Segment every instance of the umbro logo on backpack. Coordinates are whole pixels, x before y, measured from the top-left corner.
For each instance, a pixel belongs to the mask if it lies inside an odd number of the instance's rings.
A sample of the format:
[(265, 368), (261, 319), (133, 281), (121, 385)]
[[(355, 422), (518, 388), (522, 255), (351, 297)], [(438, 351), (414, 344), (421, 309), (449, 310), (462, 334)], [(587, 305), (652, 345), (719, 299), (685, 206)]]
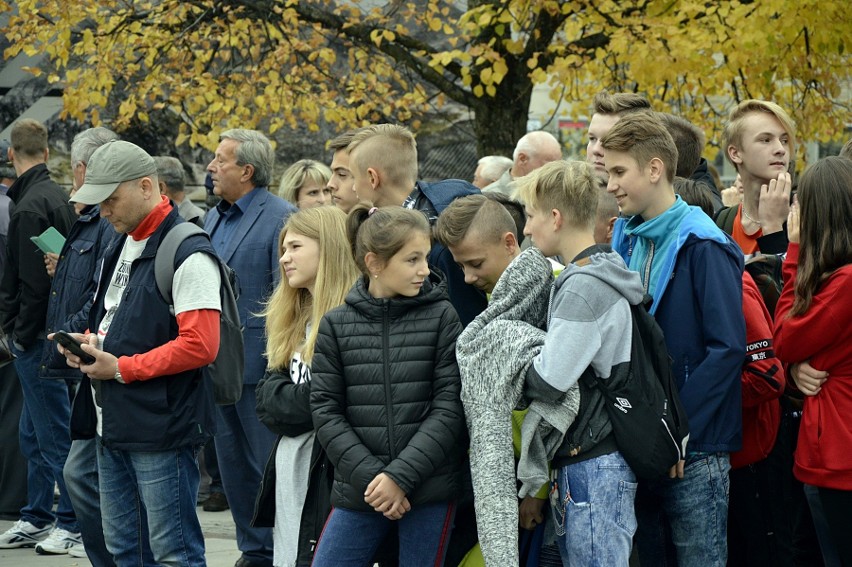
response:
[(629, 401), (625, 398), (620, 397), (616, 397), (615, 400), (614, 407), (620, 411), (626, 414), (628, 410), (633, 408)]

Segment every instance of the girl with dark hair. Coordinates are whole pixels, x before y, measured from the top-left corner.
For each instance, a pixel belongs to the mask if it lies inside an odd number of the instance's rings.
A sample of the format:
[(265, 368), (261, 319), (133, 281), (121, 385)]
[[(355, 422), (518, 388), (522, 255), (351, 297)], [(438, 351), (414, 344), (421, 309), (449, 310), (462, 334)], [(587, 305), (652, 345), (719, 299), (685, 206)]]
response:
[(804, 173), (799, 183), (798, 202), (791, 209), (788, 219), (789, 248), (784, 266), (785, 285), (776, 309), (775, 346), (778, 358), (791, 365), (791, 375), (795, 384), (806, 396), (795, 459), (794, 474), (802, 482), (816, 487), (836, 548), (844, 565), (852, 567), (852, 470), (852, 324), (852, 204), (852, 160), (830, 157), (817, 162)]
[(327, 313), (321, 321), (314, 354), (311, 400), (315, 430), (335, 470), (330, 513), (314, 558), (314, 567), (367, 566), (394, 522), (398, 525), (400, 566), (442, 566), (462, 483), (464, 415), (460, 397), (460, 378), (455, 356), (455, 344), (462, 327), (448, 299), (443, 276), (429, 270), (426, 259), (431, 246), (429, 225), (423, 213), (394, 207), (378, 209), (360, 203), (350, 212), (347, 227), (356, 262), (363, 274), (348, 294), (344, 305)]

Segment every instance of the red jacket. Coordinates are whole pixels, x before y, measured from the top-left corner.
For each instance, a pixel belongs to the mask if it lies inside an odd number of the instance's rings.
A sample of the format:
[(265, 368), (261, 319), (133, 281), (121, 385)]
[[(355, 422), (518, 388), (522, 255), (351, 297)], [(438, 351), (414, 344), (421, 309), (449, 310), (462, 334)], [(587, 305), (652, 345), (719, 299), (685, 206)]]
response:
[(852, 323), (852, 263), (834, 272), (820, 287), (805, 315), (787, 317), (793, 303), (799, 251), (799, 246), (791, 242), (783, 268), (786, 283), (776, 309), (775, 344), (777, 356), (786, 364), (808, 361), (815, 369), (827, 371), (830, 375), (816, 396), (806, 396), (795, 459), (794, 474), (800, 481), (817, 486), (842, 490), (852, 490)]
[(742, 375), (743, 441), (742, 449), (731, 454), (731, 467), (735, 469), (757, 462), (767, 457), (775, 443), (780, 421), (780, 404), (778, 400), (784, 389), (782, 365), (773, 352), (772, 329), (772, 320), (753, 278), (745, 271), (743, 277), (743, 311), (745, 320), (747, 348)]

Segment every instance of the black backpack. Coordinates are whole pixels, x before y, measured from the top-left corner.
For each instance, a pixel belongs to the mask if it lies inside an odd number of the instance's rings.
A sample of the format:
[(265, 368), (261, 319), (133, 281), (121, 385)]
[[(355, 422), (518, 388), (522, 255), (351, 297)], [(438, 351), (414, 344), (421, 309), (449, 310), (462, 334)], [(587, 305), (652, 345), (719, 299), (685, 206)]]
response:
[[(220, 343), (216, 359), (207, 367), (206, 372), (212, 380), (215, 402), (219, 405), (235, 404), (241, 398), (244, 372), (244, 346), (240, 319), (236, 301), (239, 294), (239, 288), (234, 271), (217, 257), (215, 259), (219, 269), (221, 282), (220, 287), (221, 312), (220, 317)], [(173, 304), (172, 287), (175, 270), (175, 256), (179, 246), (188, 237), (199, 234), (209, 237), (205, 231), (194, 223), (184, 222), (176, 225), (165, 234), (155, 256), (155, 278), (159, 292), (169, 304)]]
[[(757, 253), (747, 260), (744, 267), (745, 271), (751, 275), (755, 282), (766, 306), (774, 320), (775, 309), (783, 288), (782, 267), (783, 261), (782, 257), (774, 254)], [(722, 229), (726, 234), (731, 235), (737, 212), (739, 207), (729, 207), (720, 211), (717, 215), (715, 221), (718, 227)]]
[(628, 373), (614, 374), (608, 379), (600, 379), (591, 372), (585, 372), (581, 378), (589, 389), (597, 388), (602, 395), (618, 449), (638, 478), (653, 479), (666, 474), (672, 466), (685, 457), (689, 431), (686, 414), (680, 401), (671, 366), (671, 362), (662, 331), (645, 304), (631, 305), (632, 323), (631, 360)]

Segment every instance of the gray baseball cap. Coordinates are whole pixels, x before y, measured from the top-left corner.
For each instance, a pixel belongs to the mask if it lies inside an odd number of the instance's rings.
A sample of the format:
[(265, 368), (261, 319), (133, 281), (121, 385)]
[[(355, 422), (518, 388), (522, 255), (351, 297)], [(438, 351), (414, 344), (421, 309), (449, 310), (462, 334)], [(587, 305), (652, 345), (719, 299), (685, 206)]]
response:
[(127, 141), (115, 140), (103, 145), (93, 153), (87, 165), (84, 183), (69, 201), (90, 205), (99, 203), (107, 199), (116, 189), (123, 182), (154, 175), (157, 171), (156, 163), (150, 155), (138, 146)]

